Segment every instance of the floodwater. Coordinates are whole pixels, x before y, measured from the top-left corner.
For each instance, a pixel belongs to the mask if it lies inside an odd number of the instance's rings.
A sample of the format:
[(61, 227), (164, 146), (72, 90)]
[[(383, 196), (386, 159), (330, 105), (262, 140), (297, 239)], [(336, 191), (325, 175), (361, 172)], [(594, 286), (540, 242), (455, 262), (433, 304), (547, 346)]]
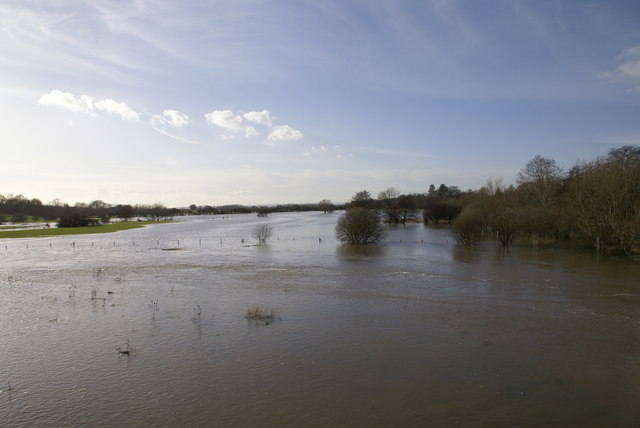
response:
[[(183, 218), (182, 222), (111, 234), (30, 240), (0, 240), (0, 427), (150, 426), (179, 427), (307, 426), (311, 427), (394, 426), (512, 427), (517, 426), (636, 427), (640, 425), (640, 261), (599, 257), (585, 250), (515, 247), (507, 251), (491, 244), (468, 248), (456, 245), (449, 229), (416, 225), (391, 229), (384, 244), (354, 249), (336, 242), (332, 232), (339, 214), (287, 213), (260, 219), (252, 215)], [(269, 222), (275, 233), (266, 246), (249, 246), (254, 225)], [(257, 306), (274, 317), (270, 322), (245, 319), (248, 309)], [(118, 353), (129, 346), (129, 356)]]

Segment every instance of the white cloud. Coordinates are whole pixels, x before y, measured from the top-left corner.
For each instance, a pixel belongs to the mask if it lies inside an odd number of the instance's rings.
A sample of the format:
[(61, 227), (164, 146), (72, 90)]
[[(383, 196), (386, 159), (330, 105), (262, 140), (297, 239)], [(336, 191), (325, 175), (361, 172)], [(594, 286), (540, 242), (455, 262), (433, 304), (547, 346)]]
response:
[[(244, 131), (245, 137), (247, 137), (259, 135), (257, 130), (252, 126), (248, 125), (242, 116), (234, 114), (231, 110), (215, 110), (204, 115), (208, 123), (215, 125), (229, 131), (235, 132)], [(223, 135), (223, 139), (229, 139), (230, 135), (228, 134)]]
[(93, 98), (87, 95), (82, 95), (78, 97), (70, 93), (63, 92), (59, 90), (53, 90), (49, 93), (41, 96), (38, 101), (39, 105), (61, 107), (76, 112), (81, 112), (89, 114), (95, 114), (98, 112), (105, 112), (117, 116), (123, 120), (130, 121), (138, 121), (140, 115), (123, 102), (118, 102), (111, 99), (100, 100), (94, 103)]
[(216, 125), (227, 130), (238, 131), (244, 128), (244, 122), (242, 117), (238, 115), (235, 115), (232, 111), (228, 110), (216, 110), (204, 115), (208, 123)]
[(246, 138), (247, 137), (260, 135), (259, 134), (258, 132), (254, 127), (250, 126), (246, 126), (244, 129)]
[(269, 141), (275, 141), (296, 140), (301, 139), (304, 137), (303, 133), (287, 125), (279, 125), (274, 127), (272, 132), (267, 137)]
[(139, 114), (130, 108), (126, 103), (122, 102), (119, 103), (111, 99), (107, 99), (96, 102), (94, 105), (95, 110), (104, 111), (115, 115), (119, 117), (123, 120), (130, 121), (135, 121), (139, 120)]
[(263, 110), (259, 112), (257, 111), (248, 112), (243, 115), (245, 119), (251, 122), (270, 127), (272, 127), (273, 123), (273, 118), (268, 110)]
[(627, 61), (620, 65), (618, 68), (619, 73), (624, 77), (634, 79), (640, 79), (640, 58)]
[(626, 48), (618, 58), (621, 59), (628, 57), (631, 57), (640, 56), (640, 45), (636, 45), (627, 49)]
[(274, 118), (268, 110), (256, 111), (252, 111), (239, 115), (230, 110), (215, 110), (204, 115), (208, 123), (215, 125), (227, 131), (221, 138), (224, 140), (232, 139), (235, 134), (243, 130), (245, 137), (257, 136), (261, 134), (251, 123), (263, 126), (271, 130), (267, 138), (267, 142), (272, 143), (276, 141), (291, 140), (297, 140), (303, 138), (303, 133), (287, 125), (273, 125)]
[(618, 60), (623, 61), (615, 70), (603, 72), (598, 74), (599, 78), (613, 81), (626, 80), (640, 80), (640, 44), (629, 48), (625, 50), (618, 56)]
[(92, 101), (91, 97), (84, 95), (79, 98), (70, 93), (63, 92), (59, 90), (53, 90), (49, 93), (41, 96), (38, 101), (39, 105), (49, 106), (53, 106), (65, 108), (75, 112), (81, 112), (90, 113), (93, 109)]
[(164, 110), (162, 115), (154, 115), (152, 118), (152, 124), (167, 124), (177, 128), (181, 128), (189, 124), (190, 120), (188, 116), (180, 111), (174, 110)]

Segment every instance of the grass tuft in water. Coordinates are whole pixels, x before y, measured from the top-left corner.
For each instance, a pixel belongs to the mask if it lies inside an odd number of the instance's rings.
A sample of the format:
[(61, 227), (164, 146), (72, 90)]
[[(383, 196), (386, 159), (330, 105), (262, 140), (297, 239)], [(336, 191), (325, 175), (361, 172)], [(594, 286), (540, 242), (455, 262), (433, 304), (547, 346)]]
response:
[(275, 314), (273, 311), (269, 311), (265, 309), (258, 306), (251, 306), (248, 310), (245, 316), (246, 319), (255, 321), (259, 323), (264, 323), (264, 325), (268, 325), (272, 323), (275, 319)]

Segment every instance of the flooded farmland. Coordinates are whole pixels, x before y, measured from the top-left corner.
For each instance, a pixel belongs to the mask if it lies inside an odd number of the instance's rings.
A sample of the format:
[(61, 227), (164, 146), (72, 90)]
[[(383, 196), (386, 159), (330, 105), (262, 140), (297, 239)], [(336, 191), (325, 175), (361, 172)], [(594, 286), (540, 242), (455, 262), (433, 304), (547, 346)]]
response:
[[(581, 249), (516, 246), (508, 250), (489, 244), (473, 247), (457, 246), (449, 229), (419, 225), (391, 228), (382, 245), (354, 248), (336, 243), (333, 230), (339, 214), (287, 213), (260, 219), (253, 215), (194, 217), (120, 233), (31, 240), (0, 240), (0, 426), (21, 427), (85, 426), (229, 427), (248, 426), (489, 426), (637, 426), (640, 419), (640, 262), (599, 256)], [(253, 246), (252, 229), (264, 221), (275, 231), (265, 246)], [(269, 316), (246, 319), (249, 310), (256, 309)]]

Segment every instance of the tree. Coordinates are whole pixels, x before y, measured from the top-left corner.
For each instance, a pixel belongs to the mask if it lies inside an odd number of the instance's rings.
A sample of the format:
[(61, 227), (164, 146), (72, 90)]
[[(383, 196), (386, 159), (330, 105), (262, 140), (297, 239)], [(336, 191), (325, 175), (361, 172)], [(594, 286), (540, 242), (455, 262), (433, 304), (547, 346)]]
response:
[(325, 213), (330, 213), (334, 211), (335, 207), (331, 201), (332, 200), (326, 199), (322, 199), (318, 204), (318, 209), (324, 212)]
[(503, 191), (498, 190), (491, 198), (489, 202), (489, 224), (492, 230), (495, 234), (495, 238), (505, 247), (510, 245), (513, 241), (517, 233), (517, 229), (518, 214), (515, 203), (515, 190), (509, 187), (507, 190)]
[(260, 217), (267, 217), (268, 215), (271, 211), (268, 207), (264, 206), (262, 206), (257, 209), (257, 216)]
[(405, 226), (406, 222), (415, 219), (417, 216), (416, 202), (413, 195), (400, 195), (397, 199), (397, 206), (399, 221)]
[(477, 204), (473, 204), (466, 207), (457, 217), (453, 225), (453, 230), (456, 235), (459, 242), (463, 244), (468, 245), (480, 241), (482, 237), (484, 226), (484, 216), (481, 207)]
[(609, 252), (630, 255), (640, 253), (640, 147), (625, 146), (618, 149), (612, 149), (607, 156), (572, 170), (568, 184), (567, 209), (568, 227), (570, 236)]
[(254, 228), (253, 235), (258, 241), (260, 245), (265, 244), (268, 239), (272, 236), (273, 231), (271, 227), (267, 224), (259, 224)]
[(352, 198), (350, 205), (350, 207), (356, 208), (357, 207), (368, 209), (372, 207), (373, 201), (371, 195), (368, 191), (364, 190), (363, 191), (357, 192)]
[(398, 224), (400, 221), (399, 213), (397, 207), (397, 199), (399, 195), (399, 191), (392, 187), (391, 187), (379, 193), (378, 198), (382, 206), (382, 210), (386, 217), (386, 221), (390, 224), (393, 223)]
[(340, 217), (335, 228), (336, 236), (341, 242), (353, 244), (365, 244), (378, 242), (384, 238), (385, 230), (379, 221), (378, 216), (375, 211), (360, 207), (348, 209), (346, 213)]
[(75, 213), (68, 216), (64, 216), (60, 218), (57, 225), (59, 228), (72, 227), (80, 227), (95, 226), (99, 226), (100, 223), (98, 219), (93, 218), (86, 216), (81, 215), (77, 213)]
[(523, 169), (518, 174), (516, 180), (517, 184), (533, 199), (534, 203), (538, 203), (542, 209), (547, 208), (551, 200), (554, 190), (557, 189), (563, 177), (563, 172), (553, 159), (547, 158), (537, 155), (527, 163)]
[(460, 212), (462, 208), (459, 202), (460, 198), (463, 194), (457, 186), (448, 186), (441, 184), (438, 189), (432, 184), (430, 186), (426, 197), (424, 218), (425, 224), (429, 221), (438, 222), (444, 220), (450, 223), (455, 219)]
[(128, 205), (121, 205), (117, 207), (117, 214), (122, 220), (127, 221), (134, 215), (134, 210), (132, 206), (127, 204)]

